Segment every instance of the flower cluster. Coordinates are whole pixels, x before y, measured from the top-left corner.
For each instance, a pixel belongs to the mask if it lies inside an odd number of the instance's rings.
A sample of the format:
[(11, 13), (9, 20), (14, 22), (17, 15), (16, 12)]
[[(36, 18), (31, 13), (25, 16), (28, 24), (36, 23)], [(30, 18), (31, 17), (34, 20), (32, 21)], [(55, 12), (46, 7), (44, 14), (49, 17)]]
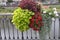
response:
[[(58, 17), (59, 16), (57, 11), (56, 8), (53, 8), (55, 16)], [(52, 18), (53, 22), (55, 19), (56, 18)]]
[(22, 0), (20, 3), (19, 8), (15, 10), (13, 14), (13, 18), (12, 21), (17, 28), (18, 29), (22, 31), (29, 30), (27, 29), (31, 28), (36, 31), (42, 30), (40, 31), (44, 30), (42, 29), (44, 26), (45, 24), (45, 27), (48, 23), (48, 21), (46, 25), (45, 23), (47, 22), (44, 21), (45, 19), (48, 20), (50, 19), (51, 21), (51, 19), (54, 20), (55, 20), (55, 17), (58, 16), (56, 9), (56, 8), (51, 9), (53, 8), (47, 8), (47, 7), (46, 5), (44, 9), (43, 7), (41, 12), (41, 5), (39, 3), (39, 5), (35, 2), (32, 0)]
[(21, 9), (26, 9), (30, 10), (34, 12), (34, 14), (30, 20), (30, 22), (29, 27), (33, 29), (34, 30), (40, 30), (40, 28), (42, 25), (42, 17), (40, 13), (41, 7), (40, 9), (40, 5), (38, 6), (37, 4), (39, 3), (37, 3), (32, 0), (22, 0), (20, 3), (19, 7), (23, 8)]
[(59, 16), (57, 12), (56, 8), (48, 8), (46, 9), (41, 10), (43, 11), (43, 14), (45, 14), (47, 18), (50, 17), (51, 17), (54, 22), (55, 18)]
[(42, 17), (38, 11), (37, 14), (35, 12), (35, 16), (34, 14), (30, 20), (30, 26), (29, 24), (30, 28), (31, 28), (36, 31), (39, 31), (43, 24), (42, 23)]
[(30, 10), (34, 12), (40, 11), (40, 8), (38, 8), (37, 3), (35, 1), (31, 0), (22, 0), (20, 3), (19, 7), (23, 8), (21, 9), (26, 9)]

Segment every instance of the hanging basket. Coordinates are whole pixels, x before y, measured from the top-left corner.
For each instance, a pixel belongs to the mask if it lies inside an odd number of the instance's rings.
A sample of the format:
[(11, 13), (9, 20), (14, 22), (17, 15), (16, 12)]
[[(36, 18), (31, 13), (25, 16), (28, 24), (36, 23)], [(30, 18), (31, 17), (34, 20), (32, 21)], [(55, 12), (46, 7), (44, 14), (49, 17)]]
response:
[(39, 5), (35, 2), (31, 0), (22, 0), (20, 3), (19, 7), (18, 7), (13, 13), (12, 21), (16, 28), (22, 32), (26, 31), (30, 28), (31, 28), (35, 31), (39, 31), (41, 38), (40, 36), (41, 40), (47, 40), (45, 38), (47, 33), (50, 31), (50, 26), (52, 22), (52, 18), (54, 20), (58, 15), (56, 9), (57, 8), (47, 8), (49, 9), (45, 8), (47, 9), (41, 8), (41, 7), (40, 3)]

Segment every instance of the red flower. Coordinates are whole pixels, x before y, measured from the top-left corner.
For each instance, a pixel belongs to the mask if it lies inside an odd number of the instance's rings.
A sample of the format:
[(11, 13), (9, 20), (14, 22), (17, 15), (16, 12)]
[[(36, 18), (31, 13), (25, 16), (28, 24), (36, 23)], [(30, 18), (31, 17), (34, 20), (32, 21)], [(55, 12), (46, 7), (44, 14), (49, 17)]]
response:
[(32, 19), (34, 19), (35, 18), (33, 14)]
[(32, 11), (35, 12), (39, 11), (37, 5), (36, 7), (37, 3), (32, 0), (21, 0), (20, 3), (19, 7), (21, 7), (23, 9), (27, 9)]
[(34, 19), (30, 19), (31, 22), (34, 22)]
[(33, 25), (35, 24), (31, 23), (29, 25), (30, 28), (33, 28)]
[(39, 25), (38, 23), (38, 27), (41, 27), (40, 23)]
[(42, 27), (43, 25), (42, 21), (41, 23), (40, 23)]
[(43, 6), (43, 8), (48, 9), (50, 7), (48, 6)]
[(32, 30), (39, 31), (39, 28), (32, 28), (34, 29)]
[(42, 21), (42, 17), (40, 16), (38, 16), (38, 20)]
[(36, 19), (36, 24), (38, 24), (38, 19)]
[[(38, 13), (40, 12), (36, 12), (35, 15), (34, 14), (30, 20), (30, 26), (33, 30), (38, 31), (39, 31), (41, 26), (42, 26), (42, 18), (40, 14)], [(35, 26), (36, 24), (37, 26), (38, 27)]]

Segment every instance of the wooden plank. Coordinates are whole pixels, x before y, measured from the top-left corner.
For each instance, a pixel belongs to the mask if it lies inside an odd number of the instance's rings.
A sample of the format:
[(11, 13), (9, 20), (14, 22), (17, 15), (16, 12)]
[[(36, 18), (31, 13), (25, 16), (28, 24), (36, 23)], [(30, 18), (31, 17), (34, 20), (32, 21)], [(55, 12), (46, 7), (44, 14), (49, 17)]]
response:
[(35, 40), (35, 36), (36, 38), (35, 34), (36, 34), (34, 30), (32, 28), (32, 39)]
[(17, 39), (18, 35), (17, 36), (18, 32), (17, 30), (14, 26), (14, 38)]
[(60, 17), (59, 19), (59, 40), (60, 38)]
[(32, 37), (31, 33), (31, 29), (29, 29), (27, 33), (28, 39), (31, 39), (31, 35)]
[[(21, 40), (19, 39), (8, 39), (11, 40)], [(56, 39), (52, 39), (50, 40), (54, 40)], [(2, 40), (1, 38), (0, 40)], [(4, 40), (6, 40), (5, 38)], [(38, 38), (37, 40), (39, 40)], [(36, 40), (36, 39), (35, 38), (35, 40)], [(59, 38), (59, 40), (60, 40), (60, 39)]]
[(20, 40), (22, 40), (22, 32), (18, 30), (18, 36)]
[(21, 40), (19, 39), (8, 39), (11, 40)]
[(59, 18), (56, 18), (55, 25), (55, 39), (58, 40), (59, 34)]
[(50, 32), (50, 39), (54, 39), (54, 33), (55, 21), (52, 20), (52, 22)]
[(38, 37), (40, 37), (39, 32), (38, 30), (36, 33), (36, 35), (37, 39), (41, 39)]
[(45, 35), (46, 40), (49, 40), (49, 34), (48, 29), (49, 31), (48, 27), (49, 23), (48, 25), (44, 24), (47, 26), (45, 29), (47, 33), (45, 34), (46, 36)]
[(2, 18), (1, 21), (1, 26), (0, 24), (1, 28), (1, 34), (2, 40), (6, 39), (5, 38), (4, 27), (4, 23), (3, 25), (4, 22)]
[[(46, 29), (47, 33), (46, 34), (46, 40), (50, 40), (50, 30), (52, 21), (49, 19), (50, 20), (46, 21), (48, 23), (44, 24), (47, 26)], [(48, 25), (46, 25), (46, 24), (47, 24)], [(48, 29), (48, 30), (47, 31), (47, 29)]]
[(11, 19), (8, 19), (9, 29), (10, 38), (13, 39), (13, 26), (10, 20)]
[(1, 17), (0, 19), (0, 39), (1, 37)]
[(27, 40), (27, 31), (25, 31), (24, 30), (23, 35), (24, 40)]
[(49, 33), (47, 33), (46, 36), (46, 40), (50, 40), (49, 37)]
[(9, 38), (9, 28), (8, 23), (8, 19), (4, 19), (4, 23), (5, 31), (6, 39), (8, 40)]

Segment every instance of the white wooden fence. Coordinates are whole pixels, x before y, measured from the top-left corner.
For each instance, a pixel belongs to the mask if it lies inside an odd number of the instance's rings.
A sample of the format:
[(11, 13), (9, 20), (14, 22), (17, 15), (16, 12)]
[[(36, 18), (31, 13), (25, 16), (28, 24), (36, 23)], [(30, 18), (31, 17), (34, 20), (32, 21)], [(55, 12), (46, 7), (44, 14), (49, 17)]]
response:
[[(14, 26), (11, 21), (11, 18), (12, 14), (0, 14), (0, 40), (40, 40), (39, 36), (39, 32), (34, 31), (31, 29), (27, 30), (29, 31), (22, 32), (18, 31)], [(55, 18), (57, 19), (54, 21), (52, 21), (51, 29), (49, 35), (48, 33), (46, 37), (47, 39), (48, 40), (60, 40), (59, 38), (60, 36), (59, 32), (60, 33), (59, 29), (60, 31), (59, 22), (59, 18)]]

